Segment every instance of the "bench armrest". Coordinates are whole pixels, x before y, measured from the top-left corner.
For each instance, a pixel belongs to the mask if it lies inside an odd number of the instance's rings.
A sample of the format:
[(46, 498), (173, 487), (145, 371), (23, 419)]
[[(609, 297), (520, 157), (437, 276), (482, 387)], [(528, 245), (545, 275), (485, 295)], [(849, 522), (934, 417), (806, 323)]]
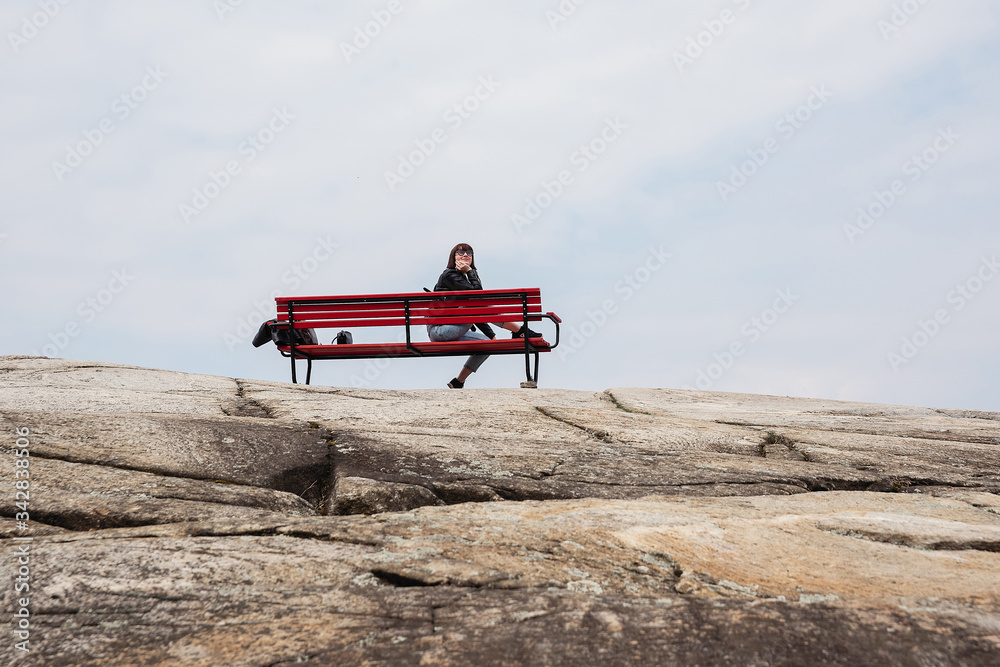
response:
[(554, 344), (551, 345), (550, 349), (554, 349), (558, 346), (560, 338), (560, 326), (561, 320), (558, 316), (551, 312), (544, 314), (539, 317), (549, 319), (555, 323), (556, 327), (556, 338)]

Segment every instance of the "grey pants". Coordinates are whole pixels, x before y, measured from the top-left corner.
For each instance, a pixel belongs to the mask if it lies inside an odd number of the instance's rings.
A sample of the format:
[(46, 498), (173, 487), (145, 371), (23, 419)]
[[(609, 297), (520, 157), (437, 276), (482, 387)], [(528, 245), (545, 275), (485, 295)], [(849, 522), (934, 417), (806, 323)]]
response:
[[(428, 325), (427, 329), (430, 340), (434, 342), (454, 341), (459, 340), (467, 341), (478, 340), (488, 340), (487, 336), (477, 331), (471, 331), (472, 324), (443, 324), (439, 325)], [(464, 366), (472, 372), (476, 372), (489, 355), (485, 354), (477, 354), (469, 357)]]

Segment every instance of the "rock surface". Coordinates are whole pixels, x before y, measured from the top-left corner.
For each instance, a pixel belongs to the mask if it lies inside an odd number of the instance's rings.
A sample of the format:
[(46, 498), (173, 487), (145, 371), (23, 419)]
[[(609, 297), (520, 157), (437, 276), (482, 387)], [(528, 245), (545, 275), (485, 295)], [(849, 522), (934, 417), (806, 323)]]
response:
[[(116, 365), (0, 356), (1, 467), (0, 528), (3, 581), (15, 581), (17, 549), (30, 544), (30, 655), (4, 648), (11, 664), (193, 665), (361, 664), (624, 664), (632, 662), (714, 664), (997, 664), (1000, 633), (1000, 413), (660, 389), (614, 389), (599, 393), (556, 390), (352, 390), (201, 376)], [(15, 442), (17, 428), (30, 430), (30, 520), (25, 531), (14, 520)], [(12, 583), (3, 587), (3, 609), (16, 609)]]

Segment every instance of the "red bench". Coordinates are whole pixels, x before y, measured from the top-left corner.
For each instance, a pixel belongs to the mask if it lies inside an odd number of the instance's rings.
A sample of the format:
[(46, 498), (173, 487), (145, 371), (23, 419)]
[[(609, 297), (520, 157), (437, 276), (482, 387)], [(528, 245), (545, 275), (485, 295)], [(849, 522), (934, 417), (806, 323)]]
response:
[[(405, 342), (303, 345), (295, 344), (279, 346), (282, 355), (291, 359), (292, 382), (297, 384), (296, 359), (307, 359), (306, 385), (310, 383), (313, 360), (321, 359), (356, 359), (386, 357), (462, 356), (485, 353), (493, 355), (524, 354), (527, 380), (522, 386), (537, 387), (538, 353), (552, 351), (558, 344), (560, 318), (553, 313), (542, 313), (540, 288), (523, 289), (432, 292), (347, 296), (277, 297), (277, 327), (300, 329), (354, 329), (368, 327), (405, 326)], [(479, 341), (420, 342), (413, 340), (411, 327), (440, 324), (479, 322), (495, 323), (520, 322), (526, 326), (547, 319), (555, 323), (555, 343), (551, 344), (543, 338), (501, 338), (507, 331), (502, 329), (495, 339)], [(534, 355), (534, 373), (529, 364)]]

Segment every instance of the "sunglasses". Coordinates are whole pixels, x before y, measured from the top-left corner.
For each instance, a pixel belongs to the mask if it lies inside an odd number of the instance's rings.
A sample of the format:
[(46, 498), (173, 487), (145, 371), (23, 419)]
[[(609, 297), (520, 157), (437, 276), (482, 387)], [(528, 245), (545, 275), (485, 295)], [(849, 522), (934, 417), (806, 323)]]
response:
[(463, 256), (472, 257), (472, 252), (463, 250), (459, 250), (455, 251), (455, 256)]

